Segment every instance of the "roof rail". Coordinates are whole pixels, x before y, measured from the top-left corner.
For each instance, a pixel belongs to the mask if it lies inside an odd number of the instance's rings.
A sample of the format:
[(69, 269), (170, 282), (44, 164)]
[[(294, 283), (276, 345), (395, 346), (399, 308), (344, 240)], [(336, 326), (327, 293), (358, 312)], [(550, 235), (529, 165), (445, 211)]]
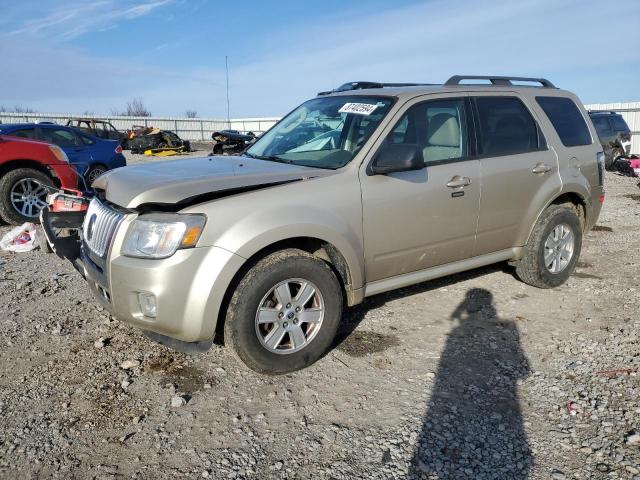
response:
[(489, 80), (492, 85), (509, 86), (513, 85), (512, 81), (516, 81), (535, 82), (540, 83), (543, 88), (556, 88), (555, 85), (548, 80), (543, 78), (518, 77), (502, 76), (489, 76), (467, 75), (454, 75), (443, 84), (446, 86), (459, 85), (464, 80)]
[(433, 85), (435, 84), (417, 83), (387, 83), (367, 81), (356, 81), (354, 82), (348, 82), (332, 90), (328, 91), (319, 92), (318, 96), (327, 95), (332, 93), (349, 91), (363, 89), (375, 89), (387, 87), (397, 87), (418, 86)]

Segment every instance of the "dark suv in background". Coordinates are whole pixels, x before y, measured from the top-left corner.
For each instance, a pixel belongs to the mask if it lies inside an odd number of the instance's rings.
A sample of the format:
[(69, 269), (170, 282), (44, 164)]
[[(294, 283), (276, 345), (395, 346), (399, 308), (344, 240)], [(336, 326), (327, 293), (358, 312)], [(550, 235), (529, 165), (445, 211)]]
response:
[(590, 111), (589, 115), (597, 131), (600, 143), (602, 144), (605, 155), (605, 165), (607, 169), (611, 169), (617, 158), (625, 156), (630, 154), (631, 142), (631, 132), (623, 117), (618, 113), (607, 111)]

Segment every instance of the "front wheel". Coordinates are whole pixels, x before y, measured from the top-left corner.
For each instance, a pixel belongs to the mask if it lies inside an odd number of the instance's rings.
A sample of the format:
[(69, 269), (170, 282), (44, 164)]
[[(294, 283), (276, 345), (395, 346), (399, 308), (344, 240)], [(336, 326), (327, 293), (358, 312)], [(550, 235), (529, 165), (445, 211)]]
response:
[(553, 288), (565, 283), (573, 271), (580, 255), (582, 242), (582, 230), (580, 220), (574, 209), (566, 205), (551, 205), (542, 213), (535, 226), (526, 246), (523, 258), (516, 265), (516, 273), (521, 280), (530, 285), (541, 288)]
[(256, 263), (243, 277), (232, 296), (227, 309), (225, 324), (225, 342), (249, 368), (260, 373), (273, 374), (283, 374), (307, 367), (320, 358), (330, 346), (335, 336), (342, 313), (343, 299), (340, 285), (332, 269), (323, 261), (306, 252), (295, 249), (287, 249), (269, 255)]

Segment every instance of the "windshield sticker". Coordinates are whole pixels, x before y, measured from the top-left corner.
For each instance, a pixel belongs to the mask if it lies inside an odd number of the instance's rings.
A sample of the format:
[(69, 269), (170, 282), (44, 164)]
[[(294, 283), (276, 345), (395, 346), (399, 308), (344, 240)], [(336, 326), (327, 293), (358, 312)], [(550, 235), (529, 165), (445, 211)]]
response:
[(349, 113), (363, 115), (370, 115), (378, 106), (374, 104), (354, 103), (346, 103), (339, 109), (339, 113)]

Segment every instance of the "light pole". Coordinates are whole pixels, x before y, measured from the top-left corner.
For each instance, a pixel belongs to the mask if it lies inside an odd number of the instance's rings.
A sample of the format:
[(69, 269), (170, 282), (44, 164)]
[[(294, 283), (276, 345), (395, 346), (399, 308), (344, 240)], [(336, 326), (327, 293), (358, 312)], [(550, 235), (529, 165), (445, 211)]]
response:
[(227, 111), (227, 118), (228, 128), (231, 129), (230, 116), (230, 111), (229, 90), (229, 81), (228, 60), (228, 56), (225, 56), (225, 60), (226, 80), (226, 89)]

